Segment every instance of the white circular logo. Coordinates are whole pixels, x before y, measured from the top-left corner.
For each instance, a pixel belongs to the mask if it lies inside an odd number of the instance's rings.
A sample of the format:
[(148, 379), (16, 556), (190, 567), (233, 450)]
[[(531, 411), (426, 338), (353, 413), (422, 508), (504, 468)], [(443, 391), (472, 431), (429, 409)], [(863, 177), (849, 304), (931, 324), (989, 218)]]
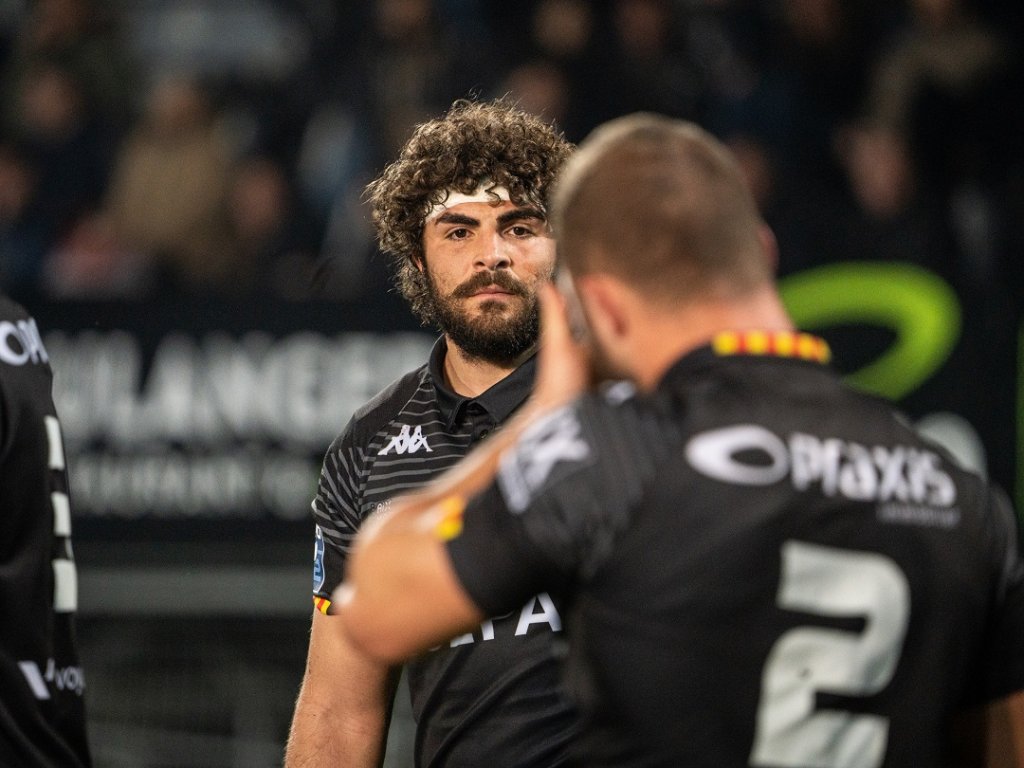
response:
[(2, 321), (0, 325), (0, 359), (10, 364), (19, 366), (25, 364), (29, 358), (29, 352), (21, 333), (15, 325), (8, 321)]
[[(773, 484), (785, 477), (789, 470), (789, 458), (787, 449), (783, 441), (773, 433), (762, 427), (754, 425), (738, 425), (702, 433), (692, 438), (686, 446), (686, 459), (696, 470), (713, 479), (736, 484), (758, 486)], [(751, 453), (761, 460), (755, 461), (738, 459), (740, 453)]]

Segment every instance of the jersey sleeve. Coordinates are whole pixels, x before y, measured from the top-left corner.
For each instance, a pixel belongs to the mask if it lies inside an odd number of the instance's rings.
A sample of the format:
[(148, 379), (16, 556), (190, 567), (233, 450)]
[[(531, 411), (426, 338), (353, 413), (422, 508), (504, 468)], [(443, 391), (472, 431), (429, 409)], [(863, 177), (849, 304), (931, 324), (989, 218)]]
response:
[(553, 412), (530, 427), (502, 458), (493, 484), (467, 504), (460, 533), (447, 543), (451, 563), (464, 589), (482, 611), (493, 616), (512, 609), (539, 591), (558, 591), (571, 583), (589, 580), (601, 566), (641, 500), (656, 467), (672, 443), (651, 419), (633, 407), (612, 406), (595, 396)]
[(993, 552), (998, 575), (994, 598), (994, 614), (984, 656), (986, 663), (984, 674), (984, 697), (988, 700), (999, 698), (1014, 692), (1024, 690), (1024, 562), (1021, 557), (1018, 521), (1009, 501), (1000, 489), (993, 489), (990, 501)]
[(325, 455), (320, 474), (316, 493), (311, 505), (315, 526), (313, 585), (314, 604), (325, 614), (329, 608), (331, 594), (343, 579), (346, 560), (356, 534), (362, 522), (359, 509), (360, 481), (364, 453), (353, 439), (354, 423), (350, 422), (340, 436), (334, 441)]

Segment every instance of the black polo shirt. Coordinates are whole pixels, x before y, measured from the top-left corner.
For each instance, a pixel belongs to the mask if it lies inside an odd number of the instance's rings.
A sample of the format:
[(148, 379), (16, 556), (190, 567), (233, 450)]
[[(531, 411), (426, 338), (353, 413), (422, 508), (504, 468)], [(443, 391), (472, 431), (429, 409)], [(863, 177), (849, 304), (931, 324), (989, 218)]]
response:
[[(561, 688), (558, 661), (561, 624), (559, 608), (546, 593), (525, 597), (518, 608), (483, 623), (479, 629), (423, 656), (407, 665), (413, 712), (417, 725), (415, 752), (417, 766), (477, 766), (486, 765), (537, 767), (562, 765), (577, 718)], [(419, 487), (452, 466), (476, 443), (500, 426), (529, 395), (535, 372), (535, 356), (477, 398), (462, 397), (448, 387), (442, 370), (446, 346), (443, 336), (434, 346), (427, 364), (400, 378), (357, 412), (326, 454), (317, 494), (312, 505), (317, 528), (314, 573), (314, 603), (328, 613), (330, 595), (342, 580), (345, 560), (356, 532), (367, 517), (386, 508), (396, 494)]]
[(614, 402), (591, 395), (535, 424), (502, 460), (495, 484), (467, 505), (461, 534), (447, 543), (460, 582), (484, 611), (504, 611), (538, 589), (564, 590), (573, 600), (568, 626), (570, 687), (582, 706), (584, 719), (581, 758), (586, 766), (663, 766), (812, 765), (933, 766), (952, 764), (946, 738), (953, 712), (1024, 688), (1024, 569), (1017, 547), (1015, 518), (1004, 496), (919, 435), (885, 402), (850, 390), (827, 366), (792, 355), (824, 347), (812, 337), (759, 334), (748, 355), (734, 335), (680, 359), (651, 395)]
[(77, 582), (71, 546), (71, 512), (62, 436), (52, 399), (52, 372), (34, 320), (19, 305), (0, 295), (0, 765), (45, 768), (81, 768), (90, 765), (83, 700), (84, 680), (75, 645), (74, 616), (77, 603)]

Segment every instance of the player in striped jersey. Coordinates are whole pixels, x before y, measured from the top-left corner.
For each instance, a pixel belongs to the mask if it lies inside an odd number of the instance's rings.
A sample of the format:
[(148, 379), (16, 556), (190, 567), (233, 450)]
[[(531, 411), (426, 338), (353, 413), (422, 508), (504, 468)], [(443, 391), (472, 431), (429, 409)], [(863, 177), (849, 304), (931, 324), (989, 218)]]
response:
[[(400, 378), (357, 412), (327, 452), (313, 509), (316, 530), (313, 590), (315, 604), (307, 668), (295, 713), (286, 756), (287, 766), (379, 766), (398, 672), (363, 656), (334, 631), (330, 595), (342, 580), (351, 541), (367, 517), (387, 508), (393, 495), (419, 486), (442, 473), (518, 409), (532, 386), (538, 325), (537, 288), (550, 280), (556, 255), (545, 208), (548, 186), (572, 148), (555, 129), (504, 101), (486, 103), (460, 101), (443, 117), (419, 126), (398, 157), (369, 188), (381, 248), (395, 259), (397, 284), (418, 318), (443, 332), (424, 366)], [(486, 617), (477, 628), (409, 662), (407, 670), (416, 722), (416, 766), (482, 766), (543, 768), (562, 765), (578, 720), (559, 684), (557, 656), (561, 627), (559, 607), (543, 592), (503, 616)]]

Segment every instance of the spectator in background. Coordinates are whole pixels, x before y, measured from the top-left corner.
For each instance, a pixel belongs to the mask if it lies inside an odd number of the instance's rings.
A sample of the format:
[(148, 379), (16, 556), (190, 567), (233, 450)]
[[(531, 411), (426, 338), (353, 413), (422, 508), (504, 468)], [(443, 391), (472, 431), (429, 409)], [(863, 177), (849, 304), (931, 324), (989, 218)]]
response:
[(112, 219), (102, 211), (91, 211), (78, 218), (67, 232), (47, 255), (40, 285), (47, 296), (60, 299), (89, 299), (94, 300), (137, 299), (147, 295), (153, 286), (152, 264), (141, 252), (128, 250), (119, 240)]
[(40, 266), (52, 237), (52, 228), (49, 218), (42, 214), (37, 201), (38, 177), (29, 159), (13, 144), (0, 145), (0, 289), (7, 293), (21, 297), (33, 292), (37, 286)]
[(779, 147), (773, 134), (760, 133), (754, 125), (728, 130), (722, 138), (734, 155), (758, 208), (779, 242), (777, 272), (780, 277), (821, 265), (826, 260), (840, 260), (850, 257), (844, 238), (850, 210), (831, 182), (824, 180), (804, 164), (794, 161), (789, 153)]
[(1004, 41), (991, 29), (971, 15), (965, 0), (909, 0), (910, 21), (894, 46), (881, 54), (872, 74), (868, 96), (867, 115), (890, 130), (907, 132), (912, 128), (917, 105), (924, 91), (930, 88), (963, 93), (978, 87), (1008, 62), (1009, 52)]
[(237, 285), (238, 256), (226, 247), (227, 241), (223, 218), (232, 152), (218, 128), (206, 91), (197, 83), (182, 76), (169, 76), (157, 82), (150, 92), (143, 120), (131, 130), (116, 161), (106, 205), (117, 239), (129, 250), (146, 254), (157, 274), (166, 278), (170, 284), (186, 291), (231, 292)]
[(443, 110), (454, 98), (478, 91), (495, 79), (494, 50), (486, 37), (460, 38), (467, 30), (482, 31), (481, 16), (471, 0), (438, 0), (448, 6), (468, 5), (468, 14), (454, 25), (441, 18), (436, 0), (367, 0), (353, 3), (338, 31), (317, 46), (312, 77), (323, 84), (302, 133), (296, 164), (296, 185), (324, 233), (315, 288), (316, 295), (348, 299), (370, 294), (387, 283), (386, 271), (373, 257), (377, 253), (362, 204), (361, 189), (372, 177), (375, 169), (397, 152), (414, 126)]
[(305, 235), (311, 228), (304, 219), (301, 207), (296, 204), (295, 194), (285, 170), (279, 162), (267, 156), (251, 156), (240, 160), (233, 168), (227, 191), (226, 207), (229, 259), (239, 266), (234, 277), (247, 291), (261, 295), (295, 299), (308, 298), (313, 284), (315, 249), (305, 241)]
[(1010, 184), (1005, 171), (1023, 157), (1020, 133), (1024, 128), (1024, 112), (1017, 99), (1005, 98), (1024, 84), (1015, 69), (1009, 41), (974, 14), (970, 0), (909, 0), (909, 20), (892, 47), (882, 52), (872, 72), (864, 113), (870, 122), (901, 138), (920, 185), (936, 198), (941, 220), (948, 222), (956, 248), (946, 272), (963, 293), (978, 294), (1005, 280), (1000, 263), (1006, 227), (1018, 225), (1010, 220), (1004, 198)]
[(66, 69), (78, 84), (85, 109), (91, 119), (107, 127), (118, 135), (125, 129), (134, 115), (134, 93), (137, 80), (137, 70), (124, 48), (112, 12), (103, 8), (94, 0), (35, 0), (16, 40), (7, 79), (9, 89), (17, 92), (20, 82), (38, 61), (55, 61)]
[(570, 105), (573, 98), (568, 77), (553, 61), (535, 60), (516, 66), (507, 73), (499, 86), (498, 91), (515, 101), (523, 110), (536, 115), (563, 128), (570, 121), (571, 109)]
[(785, 124), (776, 125), (776, 140), (791, 162), (799, 163), (805, 172), (813, 171), (834, 184), (841, 172), (832, 148), (838, 132), (844, 125), (858, 116), (863, 102), (868, 63), (884, 27), (882, 14), (863, 3), (849, 3), (842, 0), (785, 0), (781, 5), (781, 18), (768, 36), (769, 51), (765, 64), (769, 77), (779, 81), (788, 91)]
[(521, 99), (524, 108), (537, 114), (543, 114), (556, 121), (570, 140), (577, 140), (584, 135), (590, 123), (598, 118), (607, 85), (600, 74), (602, 66), (598, 13), (592, 4), (581, 0), (539, 0), (530, 17), (529, 35), (524, 43), (512, 42), (521, 53), (504, 77), (499, 93), (509, 92)]
[(450, 35), (448, 28), (438, 15), (434, 0), (377, 0), (367, 33), (359, 43), (361, 50), (360, 60), (369, 94), (380, 157), (393, 157), (399, 150), (413, 127), (441, 111), (456, 97), (466, 95), (474, 88), (480, 89), (490, 78), (486, 41), (477, 40), (470, 46)]
[(677, 7), (669, 0), (613, 0), (611, 7), (611, 55), (606, 61), (602, 76), (602, 85), (607, 98), (602, 119), (640, 110), (653, 111), (679, 117), (696, 116), (701, 96), (702, 77), (687, 55), (682, 36), (684, 22)]
[(847, 218), (847, 229), (834, 245), (848, 259), (870, 258), (881, 261), (915, 263), (951, 280), (951, 255), (948, 237), (933, 201), (922, 188), (906, 142), (902, 134), (881, 125), (863, 122), (848, 129), (840, 143), (840, 152), (848, 178), (853, 207)]
[[(36, 231), (43, 234), (44, 253), (68, 230), (78, 216), (99, 204), (107, 185), (110, 157), (109, 146), (101, 126), (90, 118), (79, 80), (69, 68), (54, 60), (33, 61), (18, 80), (18, 90), (10, 103), (14, 108), (9, 129), (34, 177), (31, 213), (39, 223)], [(27, 252), (20, 271), (23, 288), (35, 290), (43, 264), (38, 253), (29, 258)]]

